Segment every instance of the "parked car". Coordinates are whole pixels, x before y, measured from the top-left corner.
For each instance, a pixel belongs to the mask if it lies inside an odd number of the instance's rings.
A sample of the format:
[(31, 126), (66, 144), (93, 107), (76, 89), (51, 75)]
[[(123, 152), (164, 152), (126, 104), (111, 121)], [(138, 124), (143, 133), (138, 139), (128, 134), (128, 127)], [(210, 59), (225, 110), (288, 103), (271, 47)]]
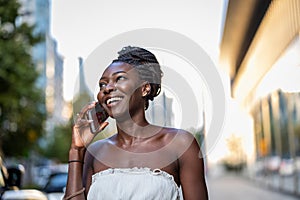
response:
[(68, 173), (66, 172), (59, 172), (51, 174), (43, 190), (46, 193), (49, 200), (61, 200), (64, 195), (65, 188), (66, 186)]
[(280, 156), (269, 156), (271, 157), (267, 157), (265, 161), (266, 162), (266, 166), (265, 166), (268, 173), (277, 173), (280, 167), (281, 160)]
[(48, 200), (47, 196), (43, 193), (40, 191), (33, 189), (26, 189), (24, 190), (9, 190), (5, 191), (3, 195), (1, 196), (1, 200)]
[(295, 169), (293, 168), (295, 168), (294, 161), (293, 159), (282, 159), (280, 166), (279, 173), (280, 175), (285, 176), (289, 176), (293, 175)]
[(20, 189), (21, 185), (21, 179), (24, 172), (24, 168), (20, 165), (9, 168), (5, 167), (1, 157), (0, 158), (0, 199), (3, 200), (47, 200), (47, 196), (42, 192), (38, 190), (34, 189)]

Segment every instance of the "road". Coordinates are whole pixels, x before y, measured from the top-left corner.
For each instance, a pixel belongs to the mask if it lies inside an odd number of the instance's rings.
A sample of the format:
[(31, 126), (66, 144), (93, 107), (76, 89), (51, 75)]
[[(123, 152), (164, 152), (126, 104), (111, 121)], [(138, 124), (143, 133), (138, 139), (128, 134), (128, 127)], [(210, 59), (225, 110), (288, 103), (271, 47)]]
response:
[(255, 182), (239, 176), (232, 174), (222, 175), (215, 177), (208, 177), (207, 182), (210, 200), (242, 200), (240, 199), (247, 200), (262, 200), (260, 199), (266, 200), (270, 199), (271, 200), (296, 200), (300, 198), (289, 194), (280, 193), (280, 192), (269, 189), (265, 186), (259, 184)]

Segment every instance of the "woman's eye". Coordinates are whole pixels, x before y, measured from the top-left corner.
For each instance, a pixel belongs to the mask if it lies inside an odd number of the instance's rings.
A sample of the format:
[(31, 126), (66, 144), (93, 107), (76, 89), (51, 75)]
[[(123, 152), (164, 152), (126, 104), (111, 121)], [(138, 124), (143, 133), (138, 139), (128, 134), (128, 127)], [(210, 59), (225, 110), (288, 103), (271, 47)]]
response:
[(106, 84), (104, 83), (99, 83), (99, 86), (100, 90), (101, 90), (106, 87)]
[(117, 79), (117, 81), (122, 80), (128, 79), (124, 76), (118, 76)]

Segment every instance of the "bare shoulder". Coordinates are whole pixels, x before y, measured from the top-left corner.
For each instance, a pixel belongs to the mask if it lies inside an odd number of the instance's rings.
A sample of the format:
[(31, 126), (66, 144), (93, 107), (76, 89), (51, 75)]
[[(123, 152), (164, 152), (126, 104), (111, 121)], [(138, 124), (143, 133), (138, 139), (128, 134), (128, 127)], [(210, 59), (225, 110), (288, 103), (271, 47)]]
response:
[(104, 156), (109, 156), (111, 151), (111, 148), (113, 143), (113, 139), (111, 139), (115, 136), (111, 136), (111, 137), (93, 142), (87, 149), (85, 156), (85, 161), (91, 165), (89, 166), (93, 166), (93, 169), (97, 171), (107, 168), (107, 167), (102, 161), (108, 159)]
[(161, 132), (167, 137), (171, 138), (169, 139), (174, 139), (178, 142), (181, 142), (182, 144), (187, 143), (189, 143), (195, 139), (195, 137), (189, 132), (185, 130), (181, 129), (172, 128), (168, 128), (164, 127)]
[(183, 154), (185, 152), (192, 147), (197, 149), (198, 151), (199, 147), (198, 143), (197, 141), (194, 136), (194, 135), (187, 131), (182, 129), (170, 128), (163, 128), (162, 131), (161, 131), (164, 136), (165, 137), (169, 147), (172, 148), (176, 153), (177, 151), (179, 156)]
[(100, 151), (107, 147), (107, 146), (112, 144), (116, 135), (117, 134), (113, 135), (109, 137), (104, 139), (98, 140), (94, 142), (88, 147), (89, 151), (94, 152)]

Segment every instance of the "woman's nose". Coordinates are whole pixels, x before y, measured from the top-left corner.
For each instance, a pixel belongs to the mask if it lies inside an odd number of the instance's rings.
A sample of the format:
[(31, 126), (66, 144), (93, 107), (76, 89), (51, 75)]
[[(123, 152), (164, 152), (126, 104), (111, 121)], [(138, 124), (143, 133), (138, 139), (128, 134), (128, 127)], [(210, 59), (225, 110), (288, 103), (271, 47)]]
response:
[(115, 83), (109, 83), (105, 86), (104, 91), (106, 93), (108, 93), (115, 90), (116, 88)]

